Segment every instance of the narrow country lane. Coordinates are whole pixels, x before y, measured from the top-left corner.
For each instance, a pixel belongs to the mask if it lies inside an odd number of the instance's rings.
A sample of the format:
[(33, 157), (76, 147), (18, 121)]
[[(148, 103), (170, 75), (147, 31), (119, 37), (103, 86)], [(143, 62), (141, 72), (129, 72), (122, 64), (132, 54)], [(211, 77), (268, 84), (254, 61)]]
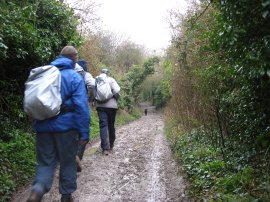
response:
[[(164, 124), (162, 115), (154, 113), (150, 113), (136, 121), (116, 129), (117, 138), (113, 152), (106, 156), (102, 155), (99, 141), (88, 148), (82, 161), (83, 167), (83, 171), (78, 174), (78, 189), (74, 194), (76, 201), (85, 202), (128, 202), (132, 201), (141, 202), (158, 202), (169, 201), (173, 202), (190, 201), (185, 193), (185, 183), (183, 177), (180, 176), (175, 162), (172, 157), (169, 147), (164, 134)], [(58, 192), (58, 180), (56, 176), (52, 190), (44, 196), (42, 202), (52, 202), (60, 201), (60, 196)], [(13, 202), (21, 202), (26, 200), (29, 193), (29, 188), (14, 197)]]

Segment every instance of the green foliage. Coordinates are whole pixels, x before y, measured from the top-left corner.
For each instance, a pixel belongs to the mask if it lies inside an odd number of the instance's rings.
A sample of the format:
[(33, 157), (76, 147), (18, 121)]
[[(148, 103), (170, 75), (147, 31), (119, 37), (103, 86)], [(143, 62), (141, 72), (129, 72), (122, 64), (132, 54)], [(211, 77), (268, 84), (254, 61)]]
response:
[(91, 115), (90, 130), (91, 128), (90, 133), (90, 140), (95, 140), (98, 136), (99, 138), (99, 117), (98, 119), (97, 111), (93, 108), (91, 108)]
[(265, 149), (267, 149), (270, 145), (270, 133), (269, 129), (266, 129), (268, 130), (263, 133), (259, 134), (256, 138), (256, 143), (261, 147)]
[(55, 0), (36, 1), (31, 2), (11, 1), (1, 1), (1, 9), (0, 22), (3, 28), (0, 30), (1, 44), (0, 55), (4, 56), (1, 60), (1, 78), (15, 78), (19, 81), (24, 82), (28, 73), (27, 69), (30, 68), (47, 63), (60, 53), (59, 52), (65, 45), (69, 44), (78, 45), (80, 41), (78, 33), (76, 32), (77, 20), (73, 15), (73, 13), (71, 9)]
[[(228, 117), (230, 129), (234, 134), (238, 134), (241, 138), (245, 137), (246, 141), (252, 139), (259, 134), (265, 131), (269, 124), (270, 110), (268, 105), (270, 98), (268, 87), (270, 82), (269, 76), (267, 74), (270, 62), (269, 51), (269, 45), (270, 41), (269, 34), (269, 15), (267, 11), (270, 2), (266, 1), (261, 2), (255, 1), (246, 4), (246, 1), (240, 1), (234, 2), (226, 1), (221, 4), (215, 1), (215, 4), (220, 11), (220, 14), (217, 19), (217, 25), (215, 29), (211, 31), (209, 35), (210, 47), (213, 51), (223, 51), (223, 57), (226, 61), (226, 66), (220, 65), (215, 66), (224, 71), (226, 67), (232, 71), (222, 75), (222, 84), (226, 88), (218, 93), (221, 98), (221, 105), (224, 115)], [(234, 80), (233, 84), (229, 83), (225, 83), (226, 79)]]
[(32, 135), (28, 133), (25, 133), (20, 130), (14, 130), (10, 131), (12, 139), (7, 143), (0, 140), (0, 154), (1, 152), (0, 161), (1, 162), (0, 167), (1, 170), (0, 177), (1, 186), (0, 191), (0, 201), (6, 201), (17, 188), (28, 182), (33, 175), (35, 168), (35, 154), (34, 139)]
[(224, 161), (217, 160), (215, 161), (203, 163), (200, 164), (199, 167), (200, 168), (205, 171), (212, 172), (216, 172), (222, 170), (224, 167), (225, 166)]
[(0, 116), (1, 120), (0, 125), (1, 138), (9, 139), (5, 128), (12, 122), (11, 126), (18, 127), (22, 122), (27, 122), (26, 117), (22, 109), (22, 93), (24, 89), (24, 83), (28, 75), (30, 68), (37, 66), (46, 64), (56, 56), (65, 45), (69, 44), (78, 45), (81, 40), (76, 30), (77, 20), (74, 16), (72, 10), (66, 6), (55, 0), (33, 1), (22, 1), (15, 0), (11, 1), (0, 1), (0, 23), (2, 26), (0, 32), (0, 55), (2, 56), (0, 60), (0, 96)]
[(138, 102), (141, 91), (141, 85), (146, 78), (149, 75), (154, 73), (154, 69), (155, 65), (160, 61), (157, 57), (152, 57), (154, 58), (149, 58), (143, 65), (143, 67), (137, 66), (133, 66), (120, 82), (120, 86), (122, 86), (121, 91), (121, 99), (119, 100), (119, 104), (120, 108), (125, 108), (129, 111), (131, 112), (133, 107)]
[(168, 60), (164, 60), (161, 65), (157, 67), (155, 72), (153, 76), (144, 83), (143, 90), (142, 100), (146, 101), (150, 101), (153, 105), (155, 105), (157, 109), (160, 108), (165, 107), (165, 106), (169, 101), (171, 97), (171, 82), (170, 80), (172, 76), (172, 72), (171, 71), (172, 69), (171, 64)]
[[(191, 179), (192, 194), (200, 200), (221, 201), (269, 201), (269, 189), (265, 187), (269, 186), (269, 131), (270, 109), (269, 105), (270, 95), (269, 87), (270, 81), (269, 71), (270, 61), (270, 53), (269, 49), (270, 39), (269, 8), (270, 4), (269, 0), (248, 2), (244, 0), (234, 1), (217, 1), (201, 1), (201, 4), (189, 12), (178, 25), (182, 28), (178, 36), (174, 38), (173, 44), (167, 57), (175, 64), (174, 71), (174, 76), (171, 83), (172, 93), (171, 101), (166, 111), (176, 128), (170, 136), (176, 154), (183, 163), (184, 168)], [(211, 153), (206, 151), (216, 151)], [(180, 130), (181, 134), (176, 133)]]
[[(177, 127), (172, 123), (169, 124), (165, 124), (171, 126), (166, 128), (166, 133), (171, 143), (172, 148), (176, 156), (187, 175), (190, 183), (190, 192), (195, 199), (199, 200), (212, 201), (266, 201), (270, 198), (269, 183), (270, 178), (268, 174), (269, 170), (269, 165), (262, 166), (267, 169), (262, 169), (261, 164), (258, 160), (258, 154), (250, 152), (250, 149), (246, 147), (238, 148), (237, 152), (233, 149), (228, 149), (225, 151), (226, 158), (223, 158), (222, 150), (212, 147), (210, 140), (204, 130), (202, 129), (193, 130), (192, 133), (177, 133)], [(250, 160), (256, 156), (257, 158), (255, 162)], [(260, 159), (267, 164), (265, 159)]]
[(250, 167), (248, 167), (234, 174), (227, 176), (222, 177), (217, 179), (217, 188), (225, 189), (225, 193), (228, 192), (232, 192), (240, 188), (241, 186), (241, 189), (248, 189), (248, 187), (246, 186), (252, 185), (253, 180), (254, 176), (253, 175), (254, 171), (255, 170)]
[(138, 119), (142, 116), (142, 113), (139, 108), (134, 107), (131, 112), (128, 113), (127, 111), (123, 110), (118, 110), (116, 118), (116, 125), (118, 126), (123, 125)]
[(143, 65), (144, 69), (144, 75), (146, 76), (148, 75), (153, 74), (155, 69), (154, 70), (154, 65), (159, 63), (160, 61), (160, 59), (159, 58), (155, 56), (155, 57), (150, 58), (146, 61), (145, 61)]
[(171, 90), (169, 81), (165, 80), (163, 80), (156, 88), (154, 91), (154, 105), (158, 108), (164, 107), (166, 103), (170, 100), (171, 94)]
[(0, 200), (2, 202), (8, 201), (10, 198), (10, 194), (15, 190), (15, 186), (16, 186), (14, 181), (12, 179), (12, 175), (8, 174), (4, 174), (0, 176), (0, 184), (1, 186), (0, 191), (1, 195)]
[(8, 142), (12, 137), (13, 133), (10, 132), (11, 130), (19, 127), (25, 129), (29, 128), (28, 124), (26, 120), (26, 115), (23, 111), (21, 104), (21, 100), (22, 100), (21, 96), (17, 94), (17, 90), (15, 86), (18, 86), (17, 82), (12, 81), (14, 82), (1, 81), (0, 79), (0, 95), (1, 93), (0, 102), (0, 140)]

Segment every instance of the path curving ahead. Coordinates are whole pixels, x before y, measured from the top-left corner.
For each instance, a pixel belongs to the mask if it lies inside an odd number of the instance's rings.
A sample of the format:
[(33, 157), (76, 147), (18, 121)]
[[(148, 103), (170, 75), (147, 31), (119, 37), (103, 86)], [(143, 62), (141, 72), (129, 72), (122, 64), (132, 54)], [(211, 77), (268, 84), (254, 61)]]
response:
[[(185, 183), (183, 177), (180, 176), (179, 172), (170, 150), (164, 134), (164, 122), (161, 114), (151, 113), (146, 116), (144, 116), (138, 120), (123, 126), (116, 128), (116, 140), (113, 152), (106, 156), (102, 155), (99, 142), (92, 145), (86, 150), (84, 158), (82, 161), (83, 171), (78, 174), (78, 189), (73, 195), (77, 201), (84, 202), (132, 202), (182, 202), (191, 201), (185, 193)], [(58, 192), (58, 180), (56, 176), (52, 190), (44, 196), (42, 202), (52, 202), (60, 201), (60, 196)], [(29, 188), (14, 197), (13, 202), (17, 202), (26, 201), (29, 192)]]

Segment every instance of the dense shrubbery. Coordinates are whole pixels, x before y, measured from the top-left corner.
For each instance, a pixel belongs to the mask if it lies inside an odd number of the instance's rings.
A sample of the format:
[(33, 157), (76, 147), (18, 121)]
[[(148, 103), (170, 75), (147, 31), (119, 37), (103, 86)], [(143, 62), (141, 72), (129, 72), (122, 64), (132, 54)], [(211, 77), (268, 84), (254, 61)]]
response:
[(158, 84), (153, 87), (153, 92), (152, 94), (153, 98), (151, 99), (149, 100), (153, 100), (153, 105), (156, 106), (157, 109), (165, 107), (171, 97), (171, 86), (170, 82), (171, 75), (170, 71), (172, 68), (171, 69), (171, 64), (168, 60), (164, 60), (166, 61), (163, 61), (162, 68), (163, 72), (162, 73), (162, 78), (158, 80)]
[(22, 88), (21, 84), (23, 84), (28, 73), (29, 68), (48, 63), (58, 55), (60, 51), (65, 45), (70, 44), (78, 45), (80, 41), (79, 36), (76, 30), (77, 20), (73, 15), (73, 13), (71, 9), (55, 0), (49, 0), (39, 1), (35, 0), (31, 1), (22, 1), (15, 0), (11, 1), (0, 1), (1, 9), (0, 21), (1, 27), (0, 34), (1, 42), (0, 40), (1, 70), (0, 79), (3, 80), (16, 79), (22, 91)]
[(147, 101), (153, 105), (158, 109), (164, 108), (170, 99), (171, 97), (171, 86), (170, 82), (171, 76), (171, 72), (170, 72), (172, 68), (171, 66), (171, 62), (168, 60), (164, 60), (162, 57), (159, 62), (155, 66), (153, 74), (148, 77), (142, 84), (142, 88), (140, 92), (140, 96), (139, 99), (144, 102)]
[(191, 181), (192, 193), (199, 200), (205, 198), (214, 201), (218, 200), (245, 201), (256, 200), (267, 201), (269, 197), (269, 177), (267, 173), (269, 173), (269, 97), (269, 89), (270, 79), (269, 74), (270, 58), (269, 43), (270, 45), (269, 12), (270, 1), (266, 0), (262, 2), (254, 1), (250, 2), (240, 1), (201, 1), (201, 5), (188, 14), (184, 19), (181, 25), (181, 31), (175, 39), (169, 53), (169, 58), (177, 65), (174, 69), (175, 74), (172, 83), (172, 99), (166, 113), (168, 117), (172, 117), (175, 120), (168, 119), (172, 124), (170, 136), (176, 154), (180, 157), (184, 167)]
[(145, 63), (144, 61), (143, 67), (137, 66), (133, 66), (121, 80), (120, 84), (121, 88), (121, 98), (119, 104), (120, 108), (126, 109), (131, 112), (136, 103), (138, 103), (140, 95), (142, 90), (141, 86), (146, 77), (154, 73), (155, 67), (156, 64), (159, 63), (159, 58), (155, 57), (151, 58), (149, 58)]
[(0, 127), (0, 134), (8, 135), (4, 128), (11, 128), (6, 125), (12, 122), (12, 125), (16, 127), (26, 118), (22, 110), (22, 95), (24, 88), (24, 83), (29, 73), (30, 68), (46, 64), (56, 57), (64, 46), (68, 44), (78, 45), (81, 40), (76, 30), (77, 22), (71, 9), (55, 0), (35, 1), (22, 1), (15, 0), (11, 1), (0, 1), (0, 10), (1, 11), (0, 20), (1, 27), (0, 34), (0, 53), (1, 57), (0, 64), (1, 67), (0, 72), (0, 105), (1, 123), (7, 127)]
[(0, 201), (8, 201), (10, 194), (18, 188), (18, 187), (23, 185), (30, 180), (33, 175), (35, 168), (35, 154), (34, 139), (32, 134), (23, 132), (23, 131), (14, 129), (9, 131), (12, 135), (8, 142), (3, 142), (5, 141), (0, 140), (0, 154), (1, 152), (0, 163), (1, 161), (0, 167), (1, 171), (0, 176)]

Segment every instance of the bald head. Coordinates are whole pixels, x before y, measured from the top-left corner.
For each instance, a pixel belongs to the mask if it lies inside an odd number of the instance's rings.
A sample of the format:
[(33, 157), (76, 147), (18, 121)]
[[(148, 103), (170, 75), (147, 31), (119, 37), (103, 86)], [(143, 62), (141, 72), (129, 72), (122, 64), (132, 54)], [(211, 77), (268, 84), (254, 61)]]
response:
[(74, 63), (77, 62), (77, 57), (78, 51), (74, 48), (76, 47), (70, 46), (66, 46), (61, 50), (60, 54), (73, 60)]

